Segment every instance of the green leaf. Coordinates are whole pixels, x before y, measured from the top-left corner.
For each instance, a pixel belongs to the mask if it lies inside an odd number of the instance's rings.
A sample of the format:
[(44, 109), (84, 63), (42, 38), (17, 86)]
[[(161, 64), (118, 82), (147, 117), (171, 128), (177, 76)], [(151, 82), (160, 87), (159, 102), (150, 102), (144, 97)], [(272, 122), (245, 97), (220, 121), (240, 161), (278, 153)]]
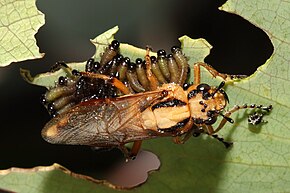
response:
[[(5, 170), (0, 171), (0, 175), (3, 175), (0, 179), (0, 186), (5, 189), (23, 193), (34, 193), (65, 192), (87, 192), (93, 189), (96, 184), (101, 184), (105, 183), (105, 182), (87, 177), (86, 176), (86, 180), (80, 175), (72, 173), (65, 168), (57, 164), (53, 164), (52, 166), (41, 166), (30, 169), (12, 168)], [(106, 189), (106, 187), (100, 186), (99, 190)], [(87, 180), (93, 181), (95, 184), (90, 183)], [(73, 182), (74, 186), (70, 186)]]
[[(227, 82), (226, 91), (230, 99), (230, 107), (236, 104), (253, 103), (268, 105), (273, 104), (273, 111), (265, 119), (269, 122), (255, 128), (247, 123), (247, 115), (252, 112), (242, 110), (232, 116), (235, 121), (232, 125), (228, 124), (219, 132), (225, 139), (234, 142), (234, 146), (230, 149), (225, 149), (218, 141), (206, 136), (191, 139), (183, 145), (174, 145), (170, 138), (164, 138), (145, 141), (143, 148), (151, 151), (158, 155), (161, 161), (161, 167), (159, 171), (151, 174), (145, 184), (131, 191), (136, 192), (155, 192), (159, 191), (168, 192), (251, 192), (290, 192), (290, 162), (290, 115), (289, 111), (290, 105), (289, 95), (290, 91), (289, 51), (290, 17), (290, 3), (286, 1), (273, 1), (229, 0), (221, 9), (240, 15), (265, 31), (270, 38), (274, 46), (274, 53), (263, 66), (259, 67), (253, 75), (241, 81)], [(51, 192), (55, 191), (64, 192), (72, 192), (71, 184), (74, 184), (73, 191), (78, 192), (102, 192), (120, 192), (115, 190), (110, 190), (104, 185), (94, 184), (90, 182), (76, 179), (58, 171), (52, 170), (31, 177), (27, 172), (20, 175), (25, 176), (26, 182), (16, 183), (19, 178), (15, 177), (18, 173), (12, 172), (3, 175), (0, 181), (0, 187), (20, 191), (28, 184), (32, 187), (29, 191), (34, 192), (34, 188), (42, 187), (47, 185), (43, 192)], [(192, 39), (183, 38), (183, 51), (190, 59), (191, 64), (197, 61), (202, 61), (211, 46), (203, 41), (204, 49), (200, 55), (197, 47), (192, 48)], [(130, 56), (144, 56), (144, 51), (136, 52), (134, 48), (126, 50), (122, 46), (120, 50)], [(222, 79), (213, 79), (204, 71), (202, 77), (204, 82), (212, 82), (217, 85)], [(42, 74), (31, 81), (38, 85), (37, 80)], [(60, 180), (64, 178), (65, 183), (57, 183), (56, 179)], [(53, 176), (53, 178), (43, 177), (44, 175)], [(111, 35), (104, 39), (110, 40)], [(49, 74), (56, 79), (54, 74)], [(54, 172), (59, 174), (54, 176)]]
[(17, 0), (1, 0), (0, 13), (0, 66), (6, 66), (13, 62), (17, 62), (30, 59), (41, 58), (44, 54), (39, 53), (39, 49), (36, 44), (36, 41), (34, 37), (38, 30), (44, 23), (44, 15), (37, 9), (35, 4), (35, 0), (27, 0), (23, 1)]

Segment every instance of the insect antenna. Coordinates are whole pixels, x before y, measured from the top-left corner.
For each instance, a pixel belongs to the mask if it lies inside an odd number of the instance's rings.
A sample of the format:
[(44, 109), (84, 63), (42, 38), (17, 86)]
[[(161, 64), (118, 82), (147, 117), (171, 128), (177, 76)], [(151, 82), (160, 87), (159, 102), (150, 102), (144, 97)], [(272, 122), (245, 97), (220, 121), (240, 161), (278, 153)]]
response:
[(215, 94), (219, 91), (223, 94), (227, 102), (229, 103), (229, 99), (227, 94), (226, 94), (224, 90), (220, 90), (224, 87), (225, 83), (223, 80), (218, 87), (211, 95), (213, 98)]
[(231, 123), (234, 123), (234, 120), (231, 118), (226, 116), (221, 113), (218, 114), (220, 115), (227, 121)]
[(220, 90), (221, 90), (221, 88), (226, 84), (224, 83), (226, 82), (222, 81), (216, 90), (212, 93), (212, 97), (214, 97), (215, 94)]

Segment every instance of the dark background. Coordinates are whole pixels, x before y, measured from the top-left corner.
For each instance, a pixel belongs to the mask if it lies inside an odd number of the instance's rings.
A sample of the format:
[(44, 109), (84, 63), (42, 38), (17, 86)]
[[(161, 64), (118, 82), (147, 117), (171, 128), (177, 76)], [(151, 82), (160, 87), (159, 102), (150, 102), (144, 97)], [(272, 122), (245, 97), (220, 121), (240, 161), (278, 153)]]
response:
[(265, 62), (270, 56), (272, 52), (272, 44), (264, 32), (242, 18), (238, 16), (218, 10), (217, 8), (226, 1), (210, 0), (180, 1), (166, 0), (159, 1), (147, 0), (137, 1), (121, 0), (117, 1), (109, 0), (103, 1), (85, 0), (65, 0), (37, 0), (37, 6), (45, 15), (46, 23), (37, 33), (36, 38), (41, 52), (47, 54), (41, 59), (12, 64), (7, 67), (0, 69), (0, 78), (1, 98), (0, 102), (1, 113), (0, 169), (5, 169), (13, 166), (20, 167), (31, 167), (39, 165), (50, 165), (55, 162), (59, 163), (75, 171), (82, 171), (84, 167), (89, 170), (100, 165), (99, 171), (110, 166), (111, 156), (118, 157), (122, 156), (119, 151), (105, 152), (95, 152), (86, 147), (54, 145), (49, 144), (41, 138), (40, 133), (43, 126), (49, 119), (48, 113), (39, 101), (40, 95), (45, 92), (45, 88), (30, 85), (21, 79), (19, 72), (19, 68), (29, 69), (34, 74), (48, 71), (51, 65), (58, 61), (72, 62), (77, 61), (85, 61), (94, 54), (94, 47), (89, 40), (118, 24), (120, 29), (116, 37), (118, 40), (143, 48), (147, 45), (151, 45), (155, 51), (161, 48), (168, 50), (174, 45), (179, 45), (178, 38), (185, 34), (193, 38), (205, 38), (213, 47), (210, 54), (205, 60), (219, 71), (231, 74), (252, 74), (256, 68)]

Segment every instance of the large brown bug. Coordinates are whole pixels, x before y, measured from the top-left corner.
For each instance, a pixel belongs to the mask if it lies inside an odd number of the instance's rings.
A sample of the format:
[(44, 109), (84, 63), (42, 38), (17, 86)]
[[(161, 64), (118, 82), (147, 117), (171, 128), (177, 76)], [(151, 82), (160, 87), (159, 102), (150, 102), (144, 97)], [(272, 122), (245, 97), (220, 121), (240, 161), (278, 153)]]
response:
[[(94, 79), (101, 79), (112, 85), (121, 91), (125, 95), (114, 98), (111, 97), (98, 99), (93, 99), (82, 102), (61, 113), (49, 121), (42, 130), (42, 135), (45, 140), (51, 143), (58, 144), (86, 145), (97, 147), (119, 147), (127, 158), (136, 156), (141, 146), (142, 140), (168, 136), (173, 137), (175, 143), (184, 143), (190, 136), (205, 133), (217, 138), (227, 146), (230, 145), (215, 135), (227, 122), (233, 123), (233, 120), (230, 118), (231, 114), (241, 109), (252, 108), (259, 108), (263, 110), (270, 111), (272, 107), (265, 107), (254, 105), (248, 105), (236, 106), (227, 111), (223, 112), (228, 103), (228, 97), (226, 93), (223, 89), (225, 82), (221, 82), (219, 86), (211, 86), (200, 82), (200, 65), (208, 70), (214, 77), (219, 76), (226, 79), (228, 75), (219, 73), (209, 65), (202, 63), (198, 63), (194, 64), (194, 84), (184, 87), (175, 83), (165, 83), (158, 87), (159, 83), (151, 71), (151, 60), (149, 54), (149, 49), (145, 57), (146, 72), (146, 76), (149, 81), (149, 85), (150, 91), (134, 94), (117, 78), (98, 73), (86, 72), (79, 72), (79, 76)], [(217, 116), (223, 116), (222, 120), (216, 128), (212, 126), (217, 120)], [(133, 141), (134, 143), (130, 153), (124, 145)], [(182, 76), (179, 80), (184, 81)]]

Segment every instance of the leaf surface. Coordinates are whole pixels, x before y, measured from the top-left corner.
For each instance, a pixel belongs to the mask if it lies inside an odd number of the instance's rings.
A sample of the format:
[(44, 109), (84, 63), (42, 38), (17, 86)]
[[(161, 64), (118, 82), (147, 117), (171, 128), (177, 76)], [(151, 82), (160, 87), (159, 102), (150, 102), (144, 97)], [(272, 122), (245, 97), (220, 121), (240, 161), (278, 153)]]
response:
[[(290, 115), (289, 111), (290, 105), (289, 95), (290, 91), (290, 74), (289, 65), (290, 57), (288, 53), (290, 49), (290, 21), (290, 3), (286, 1), (273, 1), (229, 0), (221, 9), (240, 15), (265, 31), (273, 43), (274, 51), (271, 57), (251, 76), (241, 81), (227, 82), (226, 91), (230, 99), (230, 108), (236, 104), (253, 103), (266, 105), (273, 104), (273, 111), (265, 117), (266, 123), (255, 128), (247, 123), (247, 115), (253, 112), (248, 110), (242, 110), (231, 117), (235, 120), (235, 124), (228, 124), (219, 132), (226, 140), (234, 142), (234, 146), (230, 149), (226, 149), (218, 141), (206, 136), (191, 139), (183, 145), (176, 145), (168, 138), (145, 141), (143, 148), (151, 151), (158, 155), (161, 161), (161, 169), (157, 172), (153, 172), (145, 184), (131, 191), (136, 192), (219, 192), (225, 193), (238, 192), (290, 192), (290, 186)], [(88, 192), (88, 188), (92, 192), (116, 192), (103, 185), (94, 184), (84, 180), (77, 180), (73, 177), (60, 173), (58, 174), (65, 177), (65, 183), (57, 183), (58, 177), (53, 178), (54, 185), (51, 179), (43, 177), (38, 181), (26, 173), (22, 174), (27, 179), (27, 183), (17, 183), (17, 173), (11, 172), (2, 176), (0, 182), (0, 187), (18, 191), (26, 184), (31, 186), (30, 192), (35, 192), (34, 188), (48, 184), (44, 192), (52, 192), (51, 188), (60, 192)], [(201, 39), (201, 46), (191, 39), (182, 37), (183, 51), (190, 59), (190, 64), (199, 61), (203, 61), (204, 57), (209, 53), (210, 45)], [(130, 57), (144, 57), (144, 51), (123, 44), (120, 51)], [(53, 81), (46, 82), (42, 74), (30, 80), (35, 84), (46, 86), (53, 86)], [(209, 82), (213, 84), (219, 84), (221, 78), (212, 78), (207, 72), (203, 71), (202, 76), (203, 82)], [(55, 78), (59, 76), (51, 73), (45, 75)], [(113, 38), (109, 35), (104, 39), (108, 42)], [(50, 175), (55, 170), (44, 172), (45, 175)], [(37, 172), (36, 176), (42, 176)], [(44, 80), (39, 83), (40, 78)], [(13, 185), (9, 184), (11, 180)]]
[(44, 54), (39, 53), (39, 49), (36, 44), (35, 35), (40, 27), (44, 24), (44, 15), (37, 9), (35, 4), (35, 0), (27, 0), (23, 1), (19, 0), (1, 0), (0, 7), (0, 66), (6, 66), (13, 62), (17, 62), (30, 59), (41, 58)]

